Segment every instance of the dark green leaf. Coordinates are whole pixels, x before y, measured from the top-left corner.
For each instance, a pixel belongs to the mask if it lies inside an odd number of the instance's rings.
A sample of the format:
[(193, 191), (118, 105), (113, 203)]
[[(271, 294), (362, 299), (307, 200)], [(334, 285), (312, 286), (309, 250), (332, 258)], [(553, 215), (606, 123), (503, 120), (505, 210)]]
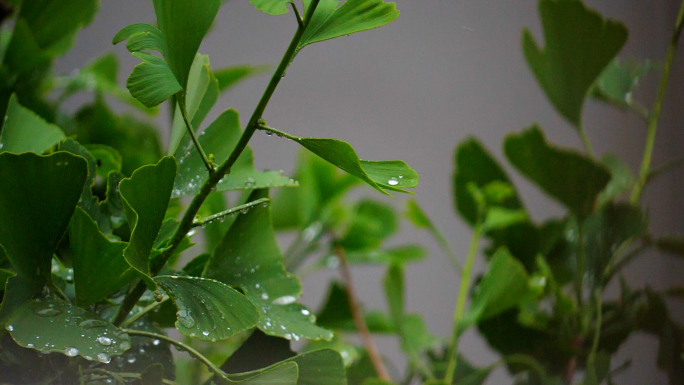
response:
[(27, 23), (24, 19), (18, 19), (15, 25), (13, 33), (6, 52), (4, 56), (4, 62), (11, 71), (21, 76), (29, 75), (33, 71), (45, 68), (50, 63), (51, 59), (50, 55), (42, 50), (35, 38)]
[[(190, 70), (188, 81), (185, 94), (185, 105), (187, 116), (195, 130), (199, 129), (206, 116), (219, 98), (219, 85), (210, 68), (209, 58), (205, 55), (197, 54)], [(171, 141), (169, 147), (169, 154), (174, 154), (183, 140), (186, 142), (190, 140), (180, 106), (176, 106), (171, 137)]]
[[(347, 0), (342, 4), (336, 0), (321, 0), (318, 5), (311, 19), (307, 21), (307, 27), (298, 48), (300, 49), (310, 44), (380, 27), (389, 24), (399, 16), (399, 12), (396, 8), (396, 4), (392, 2), (385, 2), (381, 0)], [(305, 9), (310, 5), (311, 0), (304, 0)]]
[(122, 157), (116, 150), (108, 146), (104, 145), (93, 144), (85, 146), (95, 160), (97, 167), (97, 176), (106, 180), (109, 176), (109, 172), (120, 172), (122, 168)]
[(1, 290), (0, 291), (4, 291), (5, 290), (5, 286), (7, 282), (11, 277), (15, 275), (15, 273), (7, 270), (1, 269), (0, 270), (0, 286)]
[(584, 101), (595, 81), (621, 49), (627, 39), (628, 31), (624, 24), (611, 20), (606, 20), (597, 12), (589, 9), (579, 0), (564, 1), (540, 0), (539, 7), (546, 47), (543, 49), (538, 46), (529, 30), (525, 30), (523, 36), (523, 49), (527, 62), (547, 96), (556, 109), (578, 129), (581, 125), (581, 117)]
[(610, 181), (598, 197), (598, 204), (601, 206), (612, 200), (618, 199), (622, 195), (631, 190), (635, 182), (635, 177), (630, 169), (621, 159), (614, 155), (607, 154), (602, 157), (601, 162), (612, 174)]
[(91, 23), (98, 9), (98, 0), (32, 0), (23, 2), (19, 15), (21, 19), (25, 20), (35, 39), (40, 48), (54, 57), (65, 53), (70, 49), (76, 34), (83, 27)]
[(487, 272), (482, 279), (474, 293), (472, 302), (463, 322), (459, 327), (463, 330), (473, 324), (484, 321), (518, 305), (529, 298), (529, 277), (523, 265), (513, 257), (503, 248), (496, 252), (491, 261)]
[(343, 362), (340, 354), (335, 351), (328, 349), (324, 349), (299, 355), (284, 362), (295, 362), (299, 368), (299, 377), (296, 385), (317, 385), (321, 384), (332, 385), (346, 385), (346, 377)]
[(661, 250), (672, 254), (680, 257), (684, 257), (684, 235), (671, 235), (669, 236), (663, 237), (656, 240), (655, 245)]
[[(18, 344), (24, 347), (38, 350), (45, 353), (50, 352), (58, 352), (72, 357), (78, 355), (88, 360), (108, 363), (113, 356), (122, 354), (131, 347), (129, 336), (114, 326), (95, 315), (53, 296), (35, 299), (27, 298), (21, 283), (22, 277), (14, 277), (9, 281), (5, 295), (5, 299), (11, 306), (6, 305), (3, 300), (3, 313), (9, 314), (5, 322), (6, 328)], [(18, 300), (7, 300), (7, 297), (19, 297)]]
[(11, 152), (15, 153), (32, 152), (41, 154), (62, 140), (65, 136), (61, 129), (55, 125), (48, 123), (30, 110), (21, 106), (18, 101), (16, 95), (13, 94), (10, 99), (6, 114), (5, 121), (0, 134), (0, 152)]
[(172, 96), (178, 93), (183, 89), (166, 62), (162, 59), (152, 54), (143, 52), (138, 52), (131, 54), (143, 62), (136, 66), (127, 81), (127, 87), (133, 96), (147, 108), (155, 107)]
[[(335, 330), (352, 331), (356, 331), (356, 327), (353, 320), (349, 303), (348, 293), (343, 285), (337, 282), (332, 282), (324, 303), (317, 314), (317, 325)], [(397, 329), (393, 321), (384, 314), (376, 312), (367, 312), (365, 317), (367, 325), (370, 331), (374, 333), (395, 333)]]
[(85, 159), (66, 153), (60, 152), (49, 156), (41, 156), (31, 153), (19, 155), (8, 153), (0, 153), (0, 244), (5, 250), (18, 275), (40, 286), (50, 280), (50, 273), (52, 256), (66, 230), (79, 198), (87, 175), (87, 165)]
[(255, 326), (259, 318), (259, 314), (253, 304), (243, 295), (222, 283), (213, 280), (193, 277), (161, 276), (153, 278), (172, 298), (178, 309), (176, 327), (183, 334), (195, 338), (211, 341), (224, 340), (232, 337)]
[(165, 157), (156, 165), (146, 166), (139, 169), (128, 179), (121, 181), (119, 188), (124, 205), (124, 209), (131, 231), (131, 237), (130, 242), (124, 253), (127, 262), (137, 271), (150, 287), (156, 288), (156, 284), (149, 278), (149, 259), (151, 251), (162, 224), (169, 202), (176, 172), (176, 163), (173, 158)]
[(614, 59), (607, 67), (596, 81), (593, 89), (592, 96), (597, 99), (610, 103), (620, 108), (624, 109), (628, 108), (634, 104), (633, 93), (640, 83), (641, 79), (656, 68), (654, 64), (647, 60), (642, 62), (632, 61), (623, 62), (618, 59)]
[(360, 357), (359, 352), (356, 346), (346, 340), (341, 333), (336, 333), (333, 339), (329, 341), (320, 340), (318, 341), (310, 341), (305, 347), (304, 353), (312, 352), (317, 350), (328, 349), (334, 350), (339, 354), (343, 361), (345, 368), (350, 366)]
[(273, 365), (266, 368), (251, 372), (238, 374), (229, 375), (228, 377), (233, 381), (243, 385), (264, 385), (268, 384), (279, 385), (297, 385), (299, 373), (298, 365), (294, 362), (282, 362)]
[(639, 207), (632, 206), (627, 204), (619, 204), (609, 203), (587, 218), (584, 223), (584, 231), (586, 235), (585, 248), (587, 267), (587, 272), (594, 281), (594, 285), (601, 285), (605, 270), (615, 253), (624, 242), (644, 234), (647, 229), (646, 219)]
[(73, 258), (74, 279), (76, 294), (76, 304), (83, 307), (91, 305), (116, 293), (136, 277), (131, 268), (124, 258), (124, 251), (128, 244), (123, 242), (111, 242), (100, 232), (96, 223), (82, 209), (77, 208), (70, 224), (70, 241)]
[[(217, 191), (248, 190), (257, 188), (274, 187), (297, 186), (295, 181), (276, 172), (270, 171), (261, 172), (256, 170), (253, 165), (253, 151), (248, 147), (242, 153), (231, 170), (230, 174), (226, 175), (217, 186)], [(229, 156), (242, 134), (237, 111), (231, 109), (224, 112), (200, 135), (199, 140), (206, 153), (214, 156), (217, 164), (223, 163)], [(205, 164), (188, 136), (185, 141), (181, 143), (174, 157), (178, 160), (179, 166), (173, 193), (174, 197), (197, 194), (208, 177)]]
[(162, 385), (163, 383), (164, 368), (162, 364), (155, 364), (146, 368), (141, 374), (140, 380), (142, 385)]
[(356, 205), (350, 224), (346, 230), (345, 234), (340, 241), (340, 245), (346, 249), (351, 250), (365, 250), (374, 249), (381, 245), (385, 239), (397, 231), (398, 227), (397, 215), (391, 206), (376, 201), (368, 200), (363, 200)]
[[(494, 182), (502, 182), (510, 186), (511, 182), (502, 168), (477, 139), (473, 138), (469, 139), (459, 144), (456, 150), (455, 159), (455, 172), (453, 180), (454, 186), (454, 198), (456, 207), (462, 218), (472, 225), (474, 225), (482, 218), (479, 218), (478, 206), (470, 192), (468, 186), (473, 182), (478, 188), (482, 188)], [(519, 209), (523, 207), (516, 193), (503, 206), (509, 209)]]
[(508, 136), (505, 142), (505, 152), (510, 161), (516, 168), (540, 187), (547, 193), (562, 203), (577, 215), (584, 218), (592, 212), (598, 195), (606, 186), (610, 180), (610, 173), (602, 166), (576, 152), (552, 147), (548, 145), (539, 127), (533, 126), (522, 133)]
[[(256, 305), (261, 315), (258, 327), (267, 334), (294, 340), (301, 338), (314, 339), (331, 339), (333, 333), (314, 325), (315, 319), (308, 309), (296, 302), (301, 294), (301, 285), (298, 279), (285, 270), (282, 255), (275, 238), (269, 208), (253, 208), (246, 214), (241, 215), (234, 223), (210, 259), (204, 272), (205, 277), (212, 278), (229, 285), (240, 287), (248, 298)], [(268, 197), (266, 190), (256, 190), (251, 194), (249, 201)]]

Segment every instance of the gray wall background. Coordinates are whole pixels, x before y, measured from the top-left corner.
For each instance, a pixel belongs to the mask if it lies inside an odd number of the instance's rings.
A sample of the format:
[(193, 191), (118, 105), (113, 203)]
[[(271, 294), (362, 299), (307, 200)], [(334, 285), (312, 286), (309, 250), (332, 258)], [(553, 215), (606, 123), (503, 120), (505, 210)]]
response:
[[(504, 135), (538, 122), (545, 130), (550, 141), (567, 146), (579, 147), (580, 143), (572, 128), (553, 111), (523, 60), (520, 45), (522, 27), (527, 26), (542, 41), (535, 0), (502, 1), (498, 0), (396, 0), (402, 13), (395, 23), (380, 29), (308, 47), (295, 60), (264, 115), (272, 125), (295, 135), (339, 138), (350, 142), (364, 159), (404, 159), (421, 174), (421, 183), (416, 192), (418, 201), (448, 237), (457, 253), (464, 256), (471, 232), (454, 214), (451, 190), (452, 161), (455, 144), (469, 135), (477, 135), (502, 162), (501, 145)], [(272, 17), (258, 12), (245, 0), (233, 0), (221, 9), (216, 26), (200, 50), (210, 56), (214, 68), (244, 63), (277, 64), (297, 26), (291, 15)], [(423, 313), (433, 334), (448, 337), (459, 279), (430, 237), (405, 226), (397, 242), (419, 242), (431, 248), (429, 260), (407, 269), (408, 311)], [(608, 16), (624, 21), (632, 33), (622, 57), (663, 59), (679, 3), (675, 0), (589, 0), (588, 4)], [(74, 50), (57, 64), (58, 71), (68, 74), (86, 61), (113, 50), (122, 57), (121, 83), (137, 62), (121, 47), (111, 47), (111, 39), (119, 29), (134, 22), (153, 22), (154, 14), (150, 1), (132, 0), (104, 0), (95, 22), (78, 38)], [(591, 102), (585, 108), (584, 123), (598, 153), (611, 152), (623, 153), (634, 170), (639, 167), (646, 127), (638, 117)], [(676, 61), (656, 147), (654, 166), (682, 155), (682, 127), (684, 91), (684, 55), (680, 52)], [(644, 196), (653, 217), (652, 226), (656, 235), (684, 231), (682, 215), (682, 170), (656, 182)], [(626, 357), (635, 357), (632, 370), (618, 379), (625, 384), (666, 384), (666, 377), (655, 368), (656, 340), (639, 335), (628, 342), (612, 365), (621, 364)], [(650, 254), (632, 265), (627, 276), (635, 284), (663, 288), (682, 281), (683, 261)], [(259, 167), (292, 171), (297, 145), (257, 134), (252, 142)], [(246, 82), (221, 99), (208, 121), (230, 106), (238, 109), (246, 121), (268, 82), (268, 75)], [(537, 221), (562, 213), (561, 208), (509, 169), (528, 207)], [(358, 293), (368, 308), (385, 308), (380, 280), (382, 269), (354, 270)], [(461, 350), (477, 364), (487, 364), (497, 359), (474, 332), (464, 338)], [(308, 278), (304, 283), (304, 301), (315, 308), (324, 294), (330, 273)], [(648, 78), (636, 98), (650, 106), (657, 84), (657, 75)], [(382, 352), (402, 366), (398, 345), (393, 339), (379, 339)], [(501, 370), (490, 379), (489, 384), (502, 384), (510, 382)], [(160, 124), (168, 137), (167, 113), (160, 113)], [(684, 308), (673, 302), (680, 320)], [(404, 198), (399, 196), (393, 203), (402, 208)], [(380, 198), (369, 189), (365, 194)]]

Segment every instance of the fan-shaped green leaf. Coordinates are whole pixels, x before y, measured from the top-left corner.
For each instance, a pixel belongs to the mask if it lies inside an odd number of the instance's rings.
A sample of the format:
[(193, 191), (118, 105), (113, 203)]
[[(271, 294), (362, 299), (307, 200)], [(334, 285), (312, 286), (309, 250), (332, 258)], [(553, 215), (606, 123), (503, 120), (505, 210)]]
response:
[(13, 94), (10, 99), (5, 118), (5, 122), (0, 133), (0, 152), (10, 152), (15, 153), (32, 152), (41, 154), (62, 140), (66, 136), (58, 126), (48, 123), (32, 111), (20, 105), (15, 94)]
[(185, 335), (203, 340), (214, 341), (228, 339), (257, 325), (259, 314), (253, 304), (243, 295), (223, 283), (210, 279), (191, 277), (161, 276), (154, 278), (156, 282), (166, 291), (173, 300), (178, 310), (176, 326), (179, 331)]
[(546, 47), (543, 49), (538, 46), (529, 30), (525, 30), (523, 36), (523, 49), (527, 62), (547, 96), (556, 109), (577, 128), (581, 126), (581, 115), (584, 101), (595, 81), (621, 49), (628, 37), (628, 31), (624, 24), (611, 20), (604, 20), (600, 14), (587, 8), (581, 1), (575, 0), (564, 1), (540, 0), (539, 7)]
[[(185, 106), (188, 118), (195, 130), (199, 129), (206, 116), (219, 98), (219, 85), (210, 68), (209, 58), (205, 55), (197, 54), (189, 75), (185, 96)], [(186, 125), (179, 105), (175, 109), (175, 113), (169, 149), (169, 154), (174, 154), (184, 137), (188, 135)], [(185, 140), (191, 140), (188, 136)]]
[(318, 156), (346, 172), (359, 178), (384, 194), (389, 195), (386, 190), (406, 193), (405, 188), (415, 188), (418, 184), (419, 175), (404, 162), (399, 160), (387, 161), (372, 161), (360, 160), (354, 149), (346, 142), (334, 139), (303, 138), (283, 133), (278, 133), (289, 139), (293, 140)]
[(36, 41), (30, 28), (24, 19), (18, 19), (16, 23), (9, 43), (3, 59), (4, 63), (12, 72), (21, 76), (28, 75), (34, 71), (44, 68), (50, 63), (51, 59), (50, 55), (42, 50)]
[[(231, 286), (240, 287), (248, 298), (256, 305), (261, 316), (258, 327), (267, 334), (297, 340), (301, 338), (314, 339), (332, 339), (332, 333), (315, 325), (315, 318), (308, 309), (296, 302), (301, 294), (301, 286), (299, 280), (285, 270), (282, 254), (276, 241), (272, 226), (270, 209), (260, 207), (251, 210), (236, 220), (208, 262), (203, 275), (215, 279)], [(267, 190), (256, 190), (251, 194), (249, 201), (268, 197)]]
[(74, 278), (77, 305), (83, 307), (91, 305), (116, 293), (124, 286), (132, 281), (136, 276), (131, 267), (124, 258), (124, 251), (128, 244), (124, 242), (110, 242), (98, 228), (96, 223), (81, 208), (77, 208), (70, 224), (70, 242), (73, 260)]
[(614, 59), (608, 66), (597, 80), (594, 85), (592, 96), (597, 99), (610, 103), (619, 108), (626, 109), (634, 104), (633, 93), (640, 83), (641, 79), (658, 67), (648, 60), (641, 62), (631, 61), (623, 62), (618, 59)]
[(52, 256), (67, 228), (70, 219), (75, 209), (87, 176), (87, 165), (85, 159), (63, 152), (59, 152), (49, 156), (41, 156), (31, 153), (17, 155), (9, 153), (0, 153), (0, 242), (18, 275), (40, 286), (50, 280), (50, 273)]
[(149, 260), (152, 249), (162, 224), (168, 206), (176, 172), (176, 163), (173, 158), (165, 157), (156, 165), (145, 166), (137, 170), (131, 177), (122, 181), (119, 186), (120, 193), (123, 200), (125, 214), (131, 229), (131, 240), (124, 253), (126, 261), (137, 271), (150, 287), (156, 288), (156, 284), (149, 276)]
[(606, 154), (601, 158), (601, 162), (611, 173), (611, 179), (605, 188), (598, 197), (598, 204), (601, 206), (606, 203), (621, 196), (632, 189), (636, 179), (631, 169), (626, 165), (622, 159), (612, 154)]
[(256, 9), (270, 15), (279, 15), (284, 14), (289, 12), (287, 6), (289, 3), (293, 3), (293, 0), (250, 0), (250, 3), (254, 5)]
[(110, 172), (120, 172), (122, 168), (122, 156), (113, 148), (105, 145), (95, 144), (84, 146), (88, 150), (95, 160), (97, 168), (96, 172), (97, 176), (107, 180)]
[(260, 370), (246, 373), (228, 375), (229, 379), (231, 379), (231, 383), (235, 383), (243, 385), (297, 385), (298, 383), (299, 370), (296, 362), (281, 362)]
[(31, 299), (26, 297), (21, 277), (12, 277), (8, 283), (3, 304), (3, 313), (8, 314), (4, 322), (5, 328), (19, 345), (46, 353), (51, 352), (58, 352), (71, 357), (80, 356), (88, 360), (108, 363), (112, 356), (121, 355), (131, 347), (130, 339), (128, 335), (96, 315), (51, 295), (44, 298)]
[(143, 61), (136, 66), (127, 81), (127, 86), (132, 95), (144, 105), (149, 108), (155, 107), (183, 89), (172, 72), (166, 61), (152, 54), (141, 52), (137, 52), (132, 55)]
[(597, 197), (610, 181), (610, 173), (606, 168), (590, 159), (576, 152), (552, 147), (548, 145), (539, 127), (533, 126), (519, 134), (507, 136), (504, 146), (507, 157), (516, 168), (540, 187), (547, 193), (562, 203), (577, 215), (583, 217), (592, 212)]
[[(253, 166), (253, 152), (249, 146), (242, 153), (232, 168), (230, 174), (226, 175), (217, 186), (218, 191), (246, 190), (258, 188), (296, 186), (297, 182), (274, 171), (259, 172)], [(199, 137), (200, 143), (207, 154), (212, 154), (219, 165), (226, 160), (238, 142), (242, 132), (237, 111), (230, 109), (221, 114)], [(175, 156), (179, 164), (179, 168), (173, 192), (174, 197), (196, 194), (208, 177), (205, 167), (199, 154), (188, 136), (177, 149)]]
[(213, 22), (221, 4), (221, 0), (154, 0), (154, 6), (160, 31), (164, 38), (166, 50), (165, 56), (173, 73), (181, 86), (185, 89), (191, 67), (202, 41)]
[(127, 48), (131, 53), (148, 50), (156, 51), (167, 57), (166, 41), (160, 30), (156, 27), (145, 23), (137, 23), (125, 27), (114, 36), (113, 43), (115, 45), (127, 40), (129, 41), (127, 44)]
[[(318, 5), (311, 19), (307, 21), (307, 26), (298, 49), (310, 44), (380, 27), (389, 24), (399, 16), (399, 12), (396, 8), (396, 4), (392, 2), (386, 2), (382, 0), (347, 0), (341, 6), (338, 0), (321, 0)], [(304, 0), (305, 8), (310, 5), (311, 0)]]

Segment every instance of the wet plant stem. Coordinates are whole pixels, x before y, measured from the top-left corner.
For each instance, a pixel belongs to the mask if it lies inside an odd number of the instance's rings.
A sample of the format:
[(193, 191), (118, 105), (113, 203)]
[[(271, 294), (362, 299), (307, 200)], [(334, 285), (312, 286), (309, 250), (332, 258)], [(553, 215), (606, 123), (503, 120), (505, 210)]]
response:
[(215, 173), (213, 162), (210, 161), (204, 150), (199, 142), (194, 129), (188, 117), (185, 102), (184, 92), (179, 94), (178, 101), (179, 99), (179, 108), (185, 124), (187, 131), (190, 136), (208, 171), (210, 176)]
[(354, 289), (354, 285), (345, 251), (341, 246), (337, 245), (334, 248), (335, 254), (339, 260), (339, 268), (348, 294), (350, 307), (353, 319), (361, 337), (364, 346), (368, 353), (370, 359), (379, 378), (385, 381), (392, 382), (391, 378), (385, 366), (381, 356), (367, 326)]
[(147, 306), (140, 311), (136, 313), (122, 323), (121, 327), (127, 328), (143, 316), (147, 314), (155, 309), (170, 299), (166, 296), (163, 300), (158, 302), (156, 301)]
[[(266, 108), (284, 75), (286, 70), (297, 53), (297, 49), (306, 29), (307, 24), (321, 0), (311, 0), (305, 15), (305, 24), (299, 26), (288, 48), (268, 85), (239, 141), (227, 160), (220, 165), (209, 177), (202, 186), (199, 192), (192, 200), (181, 220), (178, 227), (171, 240), (170, 247), (154, 260), (153, 266), (150, 266), (151, 275), (156, 275), (168, 261), (187, 234), (193, 227), (196, 216), (204, 202), (217, 185), (230, 171), (232, 167), (245, 149), (260, 123)], [(147, 289), (146, 285), (141, 279), (132, 290), (126, 295), (112, 321), (114, 325), (119, 326), (123, 323), (132, 309)]]
[(190, 354), (202, 362), (210, 370), (225, 381), (232, 382), (227, 376), (227, 374), (221, 370), (218, 366), (214, 365), (211, 361), (195, 349), (184, 343), (171, 338), (164, 335), (143, 331), (126, 329), (122, 329), (122, 331), (132, 336), (138, 336), (153, 339), (157, 339), (165, 341), (188, 352)]
[(202, 227), (207, 225), (215, 221), (220, 220), (226, 217), (243, 211), (248, 210), (256, 206), (261, 205), (267, 204), (271, 200), (268, 198), (262, 198), (257, 200), (256, 200), (230, 209), (207, 217), (206, 218), (194, 221), (192, 227)]
[(461, 332), (460, 325), (464, 316), (468, 295), (472, 279), (472, 273), (476, 258), (479, 243), (483, 230), (482, 225), (479, 224), (475, 226), (472, 236), (466, 261), (461, 276), (461, 281), (457, 299), (453, 322), (453, 333), (451, 347), (451, 352), (444, 382), (448, 385), (452, 384), (457, 365), (458, 357), (458, 348), (459, 336)]
[(665, 61), (655, 102), (650, 115), (645, 148), (639, 175), (639, 180), (632, 192), (630, 201), (634, 204), (639, 202), (644, 188), (649, 178), (651, 162), (654, 148), (658, 125), (661, 115), (662, 107), (666, 94), (669, 78), (674, 60), (677, 47), (684, 23), (684, 0), (683, 0), (680, 6), (674, 30), (668, 48)]

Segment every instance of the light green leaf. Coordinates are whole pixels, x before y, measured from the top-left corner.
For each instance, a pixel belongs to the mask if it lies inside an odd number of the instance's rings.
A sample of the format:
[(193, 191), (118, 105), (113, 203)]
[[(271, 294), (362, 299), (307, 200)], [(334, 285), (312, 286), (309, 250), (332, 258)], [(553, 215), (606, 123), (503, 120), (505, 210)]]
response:
[(223, 283), (214, 280), (194, 277), (161, 276), (153, 278), (168, 294), (173, 300), (178, 310), (176, 326), (181, 333), (191, 337), (209, 341), (215, 341), (227, 339), (256, 326), (259, 318), (259, 314), (253, 304), (243, 295)]
[(505, 229), (515, 225), (529, 222), (529, 217), (526, 211), (522, 209), (514, 210), (503, 208), (498, 206), (494, 206), (487, 209), (485, 218), (482, 225), (487, 232)]
[(270, 15), (275, 15), (275, 16), (288, 13), (289, 11), (287, 7), (288, 3), (293, 3), (293, 0), (250, 0), (250, 3), (254, 5), (256, 9)]
[[(275, 367), (284, 367), (295, 364), (298, 369), (298, 376), (292, 384), (301, 385), (346, 385), (346, 378), (342, 359), (336, 351), (329, 349), (323, 349), (298, 355), (292, 358), (258, 371), (236, 375), (228, 375), (231, 379), (245, 381), (244, 378), (250, 378), (250, 381), (254, 381), (259, 377), (249, 377), (256, 373), (260, 373), (271, 370)], [(260, 382), (241, 382), (241, 384), (261, 384), (265, 385), (276, 384), (281, 384), (281, 382), (270, 382), (260, 379)], [(289, 377), (286, 376), (278, 381), (283, 381)], [(277, 381), (274, 375), (272, 381)], [(282, 382), (289, 384), (291, 382)]]
[(48, 123), (32, 111), (20, 105), (17, 99), (17, 96), (13, 94), (10, 98), (9, 104), (7, 110), (4, 124), (0, 133), (0, 152), (11, 152), (15, 153), (32, 152), (41, 154), (66, 137), (61, 129), (55, 125)]
[[(503, 169), (494, 158), (476, 138), (471, 137), (458, 145), (455, 154), (455, 173), (453, 178), (454, 198), (456, 208), (461, 217), (471, 225), (474, 225), (481, 220), (478, 205), (470, 191), (468, 186), (473, 183), (477, 188), (482, 189), (495, 182), (513, 185)], [(498, 205), (513, 210), (522, 208), (522, 204), (514, 190), (514, 195), (504, 202), (499, 202)]]
[(648, 60), (640, 62), (634, 61), (629, 61), (623, 62), (616, 58), (608, 66), (597, 80), (594, 85), (592, 96), (597, 99), (612, 104), (617, 107), (622, 109), (626, 109), (634, 105), (633, 93), (640, 83), (642, 78), (658, 67)]
[(12, 337), (20, 346), (35, 349), (43, 353), (56, 352), (72, 357), (79, 355), (87, 360), (108, 363), (113, 356), (121, 355), (132, 346), (128, 335), (96, 315), (51, 295), (44, 298), (32, 299), (26, 296), (24, 284), (21, 277), (12, 277), (8, 283), (3, 304), (3, 313), (8, 314), (4, 324)]
[(113, 44), (115, 45), (127, 40), (129, 41), (127, 44), (127, 48), (131, 53), (148, 50), (156, 51), (160, 53), (165, 57), (167, 56), (167, 51), (165, 38), (157, 27), (144, 23), (138, 23), (127, 26), (117, 33), (113, 39)]
[(104, 145), (92, 144), (84, 146), (88, 150), (95, 160), (97, 167), (97, 176), (104, 179), (108, 178), (110, 172), (120, 172), (122, 167), (122, 158), (118, 151), (111, 147)]
[(97, 224), (81, 208), (77, 208), (71, 221), (69, 236), (73, 261), (74, 277), (77, 305), (83, 307), (91, 305), (116, 293), (124, 286), (132, 281), (136, 276), (127, 262), (124, 258), (124, 251), (128, 244), (124, 242), (111, 242), (98, 228)]
[(156, 284), (149, 276), (149, 259), (151, 251), (162, 224), (169, 202), (174, 180), (176, 173), (176, 163), (173, 158), (165, 157), (156, 165), (145, 166), (137, 170), (131, 177), (122, 181), (119, 186), (120, 193), (123, 200), (125, 214), (131, 229), (131, 235), (130, 242), (124, 253), (125, 259), (140, 275), (151, 288), (156, 288)]
[(246, 64), (236, 66), (228, 67), (214, 71), (214, 74), (219, 84), (219, 89), (221, 93), (229, 90), (242, 81), (250, 77), (264, 74), (272, 67), (268, 65), (253, 66), (253, 65)]
[[(298, 185), (295, 181), (274, 171), (261, 172), (256, 170), (253, 165), (254, 156), (251, 148), (247, 147), (235, 163), (230, 174), (226, 175), (217, 186), (217, 191), (246, 190), (269, 187), (287, 187)], [(200, 143), (207, 154), (212, 154), (219, 165), (229, 158), (242, 133), (237, 111), (230, 109), (221, 114), (199, 137)], [(199, 154), (187, 136), (179, 147), (175, 154), (179, 167), (173, 192), (174, 197), (197, 194), (208, 177), (205, 166)]]
[(487, 272), (482, 279), (474, 293), (472, 303), (459, 329), (464, 330), (472, 324), (484, 321), (518, 305), (529, 298), (530, 291), (528, 286), (529, 278), (524, 266), (509, 253), (505, 248), (501, 248), (493, 256)]
[(350, 223), (339, 243), (344, 248), (350, 250), (365, 250), (374, 249), (380, 246), (384, 240), (393, 234), (398, 230), (398, 219), (393, 207), (373, 200), (362, 200), (355, 205)]
[(624, 242), (644, 234), (647, 230), (648, 226), (646, 218), (640, 208), (626, 204), (609, 203), (587, 218), (584, 223), (586, 264), (587, 272), (590, 278), (594, 278), (594, 285), (601, 286), (604, 273), (607, 266), (614, 254)]
[(54, 252), (63, 236), (80, 197), (87, 174), (87, 165), (85, 159), (63, 152), (59, 152), (49, 156), (41, 156), (31, 153), (17, 155), (9, 153), (0, 153), (0, 242), (18, 275), (41, 287), (45, 283), (50, 281), (51, 260)]
[(405, 188), (415, 188), (418, 184), (419, 175), (404, 162), (399, 160), (387, 161), (372, 161), (360, 160), (354, 149), (346, 142), (334, 139), (303, 138), (281, 133), (286, 137), (298, 143), (313, 153), (346, 172), (362, 180), (382, 193), (388, 195), (387, 190), (406, 193)]
[[(197, 54), (189, 75), (188, 83), (186, 89), (185, 104), (188, 118), (192, 125), (193, 129), (198, 130), (205, 118), (218, 99), (219, 93), (219, 85), (210, 68), (209, 58), (205, 55)], [(180, 106), (176, 106), (171, 137), (171, 141), (169, 147), (169, 154), (174, 154), (184, 137), (188, 136), (185, 122), (183, 118)], [(186, 141), (191, 139), (187, 137)]]
[(390, 314), (397, 325), (401, 324), (404, 317), (405, 310), (404, 307), (404, 273), (402, 267), (395, 265), (390, 265), (384, 279), (384, 288)]
[(628, 31), (624, 24), (611, 20), (605, 20), (598, 12), (588, 9), (581, 1), (575, 0), (562, 1), (548, 0), (540, 0), (539, 7), (546, 47), (542, 49), (538, 46), (529, 30), (525, 29), (523, 36), (523, 49), (527, 62), (547, 96), (556, 109), (578, 129), (581, 125), (581, 117), (584, 101), (595, 81), (621, 49), (628, 37)]
[[(298, 279), (285, 270), (283, 257), (276, 241), (272, 226), (270, 209), (260, 207), (251, 209), (247, 214), (241, 215), (234, 223), (208, 262), (203, 275), (235, 287), (240, 287), (248, 298), (256, 305), (260, 313), (259, 329), (267, 334), (293, 340), (301, 338), (314, 339), (332, 339), (332, 333), (315, 325), (315, 318), (308, 309), (296, 302), (301, 294), (301, 285)], [(249, 202), (269, 196), (266, 190), (256, 190), (250, 195)]]
[(143, 61), (136, 66), (127, 81), (127, 87), (133, 96), (145, 106), (151, 108), (156, 106), (182, 90), (182, 86), (177, 80), (167, 63), (162, 59), (152, 54), (141, 52), (137, 52), (132, 55)]
[(591, 213), (599, 193), (604, 189), (610, 180), (610, 174), (605, 167), (574, 151), (552, 147), (547, 144), (543, 134), (538, 126), (533, 126), (521, 133), (508, 136), (504, 145), (506, 154), (510, 161), (516, 168), (540, 187), (547, 193), (562, 203), (577, 215), (584, 217)]
[(402, 350), (414, 361), (420, 360), (421, 355), (429, 349), (434, 347), (440, 343), (440, 340), (432, 334), (430, 332), (425, 322), (420, 314), (407, 314), (402, 318), (400, 329)]
[(71, 96), (80, 92), (91, 92), (97, 95), (105, 94), (113, 96), (119, 100), (145, 112), (153, 114), (157, 112), (157, 109), (150, 109), (145, 107), (126, 90), (120, 87), (117, 82), (117, 77), (119, 65), (118, 58), (114, 53), (110, 53), (96, 59), (92, 62), (79, 69), (75, 74), (61, 78), (55, 78), (56, 84), (54, 86), (65, 89), (59, 99), (60, 103), (64, 101)]
[(221, 3), (220, 0), (154, 0), (154, 6), (160, 31), (164, 38), (166, 51), (164, 55), (172, 71), (182, 88), (185, 88), (188, 82), (188, 77), (194, 60), (202, 41), (212, 24), (218, 12)]
[[(367, 265), (392, 265), (390, 264), (402, 265), (423, 260), (427, 255), (426, 249), (417, 245), (405, 245), (384, 249), (380, 249), (353, 251), (347, 252), (348, 262), (352, 265), (356, 265), (360, 264)], [(322, 263), (329, 265), (333, 265), (337, 262), (334, 256), (323, 259)]]
[[(396, 4), (392, 2), (386, 2), (382, 0), (347, 0), (340, 7), (340, 1), (334, 0), (321, 0), (318, 5), (311, 19), (307, 21), (307, 26), (298, 48), (301, 49), (307, 45), (380, 27), (391, 23), (399, 16), (399, 12), (396, 8)], [(304, 0), (305, 9), (310, 5), (311, 0)]]
[(76, 33), (85, 26), (91, 23), (99, 7), (99, 2), (95, 0), (33, 0), (23, 2), (19, 14), (19, 18), (25, 20), (35, 39), (40, 48), (54, 57), (66, 53), (71, 47)]
[(636, 179), (630, 168), (617, 156), (611, 154), (607, 154), (602, 157), (601, 162), (612, 174), (610, 181), (598, 197), (598, 205), (601, 206), (612, 200), (616, 199), (632, 189)]

